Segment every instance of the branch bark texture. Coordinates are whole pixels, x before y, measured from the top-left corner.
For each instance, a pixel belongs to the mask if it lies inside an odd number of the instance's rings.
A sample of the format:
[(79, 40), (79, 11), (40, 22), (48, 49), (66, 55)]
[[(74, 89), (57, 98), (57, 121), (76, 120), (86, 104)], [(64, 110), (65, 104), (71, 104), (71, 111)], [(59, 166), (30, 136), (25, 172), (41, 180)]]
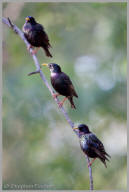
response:
[[(39, 63), (36, 55), (32, 55), (32, 56), (36, 69), (36, 71), (30, 73), (27, 75), (31, 75), (39, 73), (41, 78), (43, 82), (46, 86), (50, 92), (52, 96), (53, 92), (54, 93), (45, 76), (40, 67), (40, 64)], [(3, 17), (2, 20), (3, 23), (5, 24), (15, 32), (16, 34), (20, 36), (20, 37), (24, 42), (26, 45), (28, 49), (30, 45), (29, 43), (26, 39), (23, 32), (15, 25), (13, 24), (9, 18), (7, 19)], [(68, 114), (64, 109), (62, 106), (60, 109), (65, 118), (70, 126), (78, 137), (79, 137), (78, 131), (73, 129), (74, 128), (74, 124), (68, 115)], [(93, 190), (93, 184), (92, 169), (90, 165), (89, 167), (89, 172), (90, 186), (90, 190)], [(86, 154), (85, 156), (88, 164), (90, 163), (89, 157)], [(59, 103), (59, 99), (57, 98), (54, 99), (57, 104)], [(30, 47), (30, 53), (32, 54), (32, 50)]]

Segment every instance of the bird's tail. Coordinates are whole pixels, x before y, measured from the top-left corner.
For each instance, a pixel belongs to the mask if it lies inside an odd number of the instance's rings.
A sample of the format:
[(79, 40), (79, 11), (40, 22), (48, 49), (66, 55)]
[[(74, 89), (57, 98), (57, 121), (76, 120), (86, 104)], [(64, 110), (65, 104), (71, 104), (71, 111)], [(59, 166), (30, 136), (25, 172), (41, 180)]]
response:
[(108, 153), (105, 152), (105, 155), (109, 157), (107, 158), (111, 158), (111, 157)]
[[(110, 157), (111, 159), (111, 156), (105, 152), (105, 154), (103, 158), (101, 156), (100, 160), (102, 161), (106, 168), (107, 168), (106, 161), (107, 160), (108, 162)], [(108, 156), (108, 157), (107, 158), (107, 156)]]
[(68, 101), (69, 100), (71, 104), (71, 108), (76, 109), (75, 105), (73, 101), (73, 97), (68, 97)]
[(53, 56), (51, 54), (47, 47), (41, 47), (44, 49), (46, 56), (51, 57)]
[(101, 159), (101, 160), (107, 169), (106, 161), (103, 159)]

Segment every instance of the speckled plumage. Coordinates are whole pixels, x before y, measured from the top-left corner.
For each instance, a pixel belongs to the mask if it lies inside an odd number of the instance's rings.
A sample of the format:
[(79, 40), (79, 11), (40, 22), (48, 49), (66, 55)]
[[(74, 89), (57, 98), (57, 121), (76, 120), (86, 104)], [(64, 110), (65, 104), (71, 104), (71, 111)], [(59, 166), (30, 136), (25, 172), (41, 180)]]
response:
[[(103, 143), (96, 137), (96, 135), (89, 131), (90, 130), (86, 128), (87, 130), (86, 132), (83, 128), (83, 130), (79, 131), (80, 139), (80, 145), (82, 150), (88, 157), (93, 158), (98, 158), (104, 163), (105, 167), (107, 167), (106, 164), (106, 160), (108, 161), (110, 160), (107, 158), (111, 156), (105, 152), (107, 151), (105, 151)], [(80, 127), (86, 126), (84, 125), (80, 125)]]

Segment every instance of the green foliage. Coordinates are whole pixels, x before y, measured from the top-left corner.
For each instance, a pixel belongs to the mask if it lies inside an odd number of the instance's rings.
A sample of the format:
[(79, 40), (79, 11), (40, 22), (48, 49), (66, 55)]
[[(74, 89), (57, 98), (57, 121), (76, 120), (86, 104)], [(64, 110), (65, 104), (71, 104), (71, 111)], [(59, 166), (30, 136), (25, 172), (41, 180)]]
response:
[[(71, 109), (69, 103), (66, 102), (64, 106), (68, 112), (71, 118), (76, 124), (80, 123), (84, 123), (88, 124), (90, 128), (100, 139), (104, 143), (106, 150), (112, 157), (107, 169), (103, 165), (99, 160), (96, 160), (93, 165), (94, 188), (101, 190), (115, 190), (126, 189), (126, 68), (127, 64), (126, 55), (126, 3), (24, 3), (24, 4), (15, 22), (21, 29), (26, 16), (30, 15), (35, 17), (38, 22), (43, 24), (51, 42), (52, 46), (51, 51), (53, 55), (52, 59), (47, 58), (41, 48), (37, 55), (40, 63), (47, 62), (54, 62), (60, 65), (63, 71), (67, 73), (71, 78), (80, 98), (74, 100), (77, 108), (76, 112)], [(85, 158), (80, 149), (78, 139), (70, 128), (54, 102), (48, 90), (42, 82), (39, 76), (35, 75), (28, 77), (27, 74), (35, 69), (32, 58), (26, 49), (25, 45), (18, 36), (5, 26), (4, 27), (3, 54), (3, 153), (3, 184), (43, 184), (42, 189), (59, 189), (84, 190), (89, 189), (89, 177), (88, 170)], [(49, 81), (50, 73), (46, 68), (42, 69)], [(3, 15), (7, 17), (4, 10), (11, 4), (7, 3), (3, 7)]]

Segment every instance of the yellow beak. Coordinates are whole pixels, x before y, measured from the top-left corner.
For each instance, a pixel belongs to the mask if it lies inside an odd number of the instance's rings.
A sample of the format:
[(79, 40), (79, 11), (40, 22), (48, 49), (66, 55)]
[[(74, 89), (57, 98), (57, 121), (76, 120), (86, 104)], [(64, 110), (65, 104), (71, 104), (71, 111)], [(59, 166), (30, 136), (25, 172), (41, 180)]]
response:
[(27, 17), (24, 19), (27, 21), (31, 20)]
[(40, 65), (47, 66), (49, 65), (47, 63), (44, 63)]
[(77, 130), (79, 129), (75, 127), (74, 129), (73, 127), (73, 130)]

